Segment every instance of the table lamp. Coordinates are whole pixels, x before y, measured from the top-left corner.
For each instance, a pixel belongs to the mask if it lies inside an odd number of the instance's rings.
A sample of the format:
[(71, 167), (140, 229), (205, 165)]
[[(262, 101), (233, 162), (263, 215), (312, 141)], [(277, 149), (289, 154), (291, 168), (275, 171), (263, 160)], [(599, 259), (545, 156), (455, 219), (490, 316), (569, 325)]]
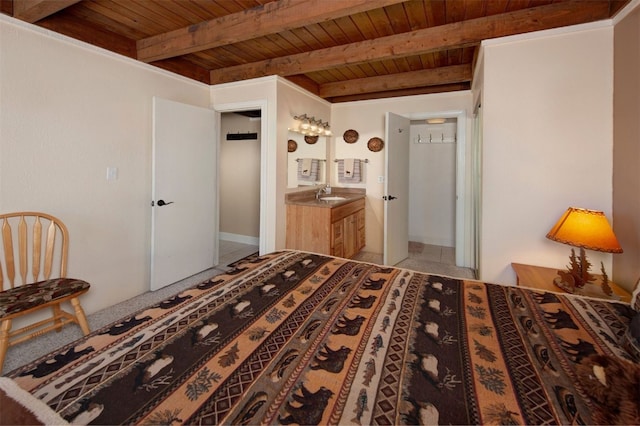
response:
[[(570, 264), (567, 271), (558, 270), (559, 276), (554, 280), (554, 284), (566, 291), (573, 293), (586, 284), (593, 281), (594, 277), (589, 272), (590, 264), (586, 257), (585, 249), (613, 253), (622, 253), (623, 251), (604, 213), (600, 211), (569, 207), (545, 237), (552, 240), (580, 248), (580, 257), (576, 257), (574, 249), (571, 249)], [(602, 289), (606, 294), (611, 295), (612, 291), (608, 284), (608, 280), (603, 263), (601, 261), (601, 271), (603, 276)]]

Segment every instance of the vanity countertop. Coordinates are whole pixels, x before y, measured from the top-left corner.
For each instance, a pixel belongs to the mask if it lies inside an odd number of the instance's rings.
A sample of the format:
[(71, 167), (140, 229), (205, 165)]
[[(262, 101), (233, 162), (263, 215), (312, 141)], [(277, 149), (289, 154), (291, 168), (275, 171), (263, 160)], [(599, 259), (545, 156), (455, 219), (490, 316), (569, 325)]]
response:
[(327, 200), (317, 199), (316, 195), (318, 188), (311, 190), (289, 193), (285, 195), (285, 204), (301, 205), (313, 207), (328, 208), (332, 208), (340, 206), (360, 199), (364, 199), (366, 195), (366, 190), (357, 188), (348, 188), (332, 187), (332, 190), (330, 194), (322, 193), (320, 198), (325, 197), (345, 197), (341, 200)]

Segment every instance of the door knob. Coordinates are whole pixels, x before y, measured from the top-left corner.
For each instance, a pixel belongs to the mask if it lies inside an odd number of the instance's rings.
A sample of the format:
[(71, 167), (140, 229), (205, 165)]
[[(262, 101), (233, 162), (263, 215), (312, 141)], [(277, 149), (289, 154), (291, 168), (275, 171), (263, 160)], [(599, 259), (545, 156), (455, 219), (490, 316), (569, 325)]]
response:
[(398, 198), (394, 196), (393, 196), (383, 196), (383, 200), (388, 201), (393, 200)]
[(157, 204), (158, 206), (162, 206), (174, 203), (172, 201), (168, 202), (163, 201), (165, 200), (159, 199), (161, 200), (158, 200)]

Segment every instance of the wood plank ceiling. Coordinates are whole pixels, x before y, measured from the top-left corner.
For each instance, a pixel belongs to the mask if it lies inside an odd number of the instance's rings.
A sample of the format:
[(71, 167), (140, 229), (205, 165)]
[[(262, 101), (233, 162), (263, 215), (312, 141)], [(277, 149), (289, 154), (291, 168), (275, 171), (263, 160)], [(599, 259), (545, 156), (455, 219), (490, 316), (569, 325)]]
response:
[(1, 0), (0, 11), (16, 18), (211, 85), (276, 74), (284, 77), (331, 102), (339, 102), (470, 89), (474, 63), (481, 40), (609, 19), (631, 0), (266, 0)]

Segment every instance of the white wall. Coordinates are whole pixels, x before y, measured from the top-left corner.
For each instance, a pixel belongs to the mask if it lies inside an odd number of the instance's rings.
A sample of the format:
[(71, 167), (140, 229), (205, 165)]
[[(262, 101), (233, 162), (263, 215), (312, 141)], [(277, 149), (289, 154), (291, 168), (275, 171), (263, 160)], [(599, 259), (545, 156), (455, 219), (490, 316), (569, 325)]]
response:
[(636, 0), (629, 7), (628, 14), (621, 16), (615, 26), (614, 83), (614, 147), (613, 180), (613, 226), (620, 243), (624, 250), (623, 254), (613, 256), (613, 278), (616, 283), (631, 289), (640, 277), (640, 180), (637, 167), (640, 162), (640, 1)]
[[(221, 136), (219, 156), (219, 197), (220, 215), (219, 222), (221, 237), (226, 237), (235, 241), (255, 244), (259, 240), (260, 222), (260, 166), (261, 120), (248, 117), (233, 113), (224, 113), (221, 118), (220, 132)], [(227, 140), (227, 133), (249, 133), (257, 133), (257, 139), (241, 140)]]
[(210, 86), (211, 104), (214, 109), (221, 112), (254, 109), (261, 109), (261, 165), (260, 197), (261, 205), (260, 232), (260, 252), (271, 252), (280, 246), (277, 225), (279, 210), (278, 195), (282, 184), (287, 185), (277, 167), (277, 133), (278, 125), (276, 121), (277, 113), (276, 77), (267, 77), (251, 80)]
[[(456, 122), (447, 123), (440, 125), (431, 125), (423, 122), (417, 125), (415, 121), (410, 125), (409, 200), (409, 240), (429, 244), (450, 247), (455, 247), (456, 192), (456, 143), (451, 141), (455, 139), (456, 127)], [(446, 136), (447, 143), (442, 143), (442, 135)]]
[(267, 151), (261, 154), (263, 161), (261, 167), (263, 171), (261, 183), (263, 194), (261, 200), (261, 208), (264, 212), (265, 225), (264, 230), (265, 235), (260, 234), (262, 246), (264, 238), (270, 242), (265, 251), (285, 248), (285, 238), (286, 212), (284, 201), (284, 194), (291, 190), (287, 190), (288, 153), (287, 149), (288, 129), (295, 124), (294, 116), (304, 113), (318, 117), (329, 117), (331, 112), (329, 103), (319, 98), (279, 77), (274, 76), (212, 86), (211, 93), (213, 107), (220, 111), (227, 110), (232, 107), (236, 109), (263, 105), (262, 128), (262, 149)]
[[(515, 276), (509, 263), (516, 262), (563, 268), (568, 262), (569, 246), (547, 240), (545, 235), (564, 211), (570, 206), (601, 210), (611, 219), (612, 201), (612, 133), (613, 29), (609, 21), (484, 42), (483, 132), (481, 255), (480, 278), (489, 281), (515, 284)], [(607, 270), (611, 271), (611, 255), (589, 252), (589, 258), (595, 266), (604, 261)]]
[[(328, 164), (333, 165), (334, 158), (355, 158), (368, 159), (369, 163), (364, 166), (364, 183), (348, 185), (354, 187), (362, 187), (366, 189), (366, 242), (365, 251), (379, 254), (383, 252), (383, 236), (384, 213), (383, 199), (384, 183), (378, 183), (378, 176), (384, 176), (385, 149), (378, 152), (371, 152), (367, 147), (368, 140), (373, 137), (385, 138), (385, 112), (392, 112), (410, 118), (429, 113), (435, 113), (443, 111), (467, 111), (467, 140), (470, 140), (472, 104), (472, 94), (469, 90), (464, 92), (446, 93), (343, 103), (332, 104), (332, 120), (331, 127), (334, 135), (331, 139), (331, 151)], [(354, 129), (360, 134), (357, 143), (347, 144), (343, 139), (343, 133), (349, 129)], [(335, 170), (331, 174), (333, 186), (348, 186), (338, 184)]]
[[(314, 117), (318, 120), (321, 119), (331, 125), (331, 107), (330, 103), (281, 78), (278, 87), (278, 107), (280, 123), (287, 128), (296, 129), (299, 123), (293, 117), (305, 114), (309, 117)], [(320, 136), (315, 144), (307, 144), (302, 134), (286, 131), (278, 142), (279, 147), (284, 147), (289, 138), (298, 142), (298, 149), (292, 153), (287, 153), (287, 164), (288, 176), (294, 179), (288, 179), (288, 192), (296, 192), (300, 190), (309, 190), (308, 185), (301, 184), (306, 187), (298, 188), (297, 177), (297, 165), (296, 158), (308, 158), (327, 159), (330, 138)], [(320, 163), (319, 177), (318, 181), (324, 184), (327, 180), (327, 161)], [(284, 132), (285, 128), (279, 129)]]
[[(152, 97), (156, 96), (204, 107), (209, 105), (209, 87), (72, 40), (0, 14), (0, 211), (41, 210), (60, 217), (68, 226), (71, 236), (69, 275), (87, 279), (93, 288), (82, 300), (87, 312), (91, 313), (144, 292), (149, 288), (152, 114)], [(106, 167), (118, 167), (118, 180), (106, 181)]]

